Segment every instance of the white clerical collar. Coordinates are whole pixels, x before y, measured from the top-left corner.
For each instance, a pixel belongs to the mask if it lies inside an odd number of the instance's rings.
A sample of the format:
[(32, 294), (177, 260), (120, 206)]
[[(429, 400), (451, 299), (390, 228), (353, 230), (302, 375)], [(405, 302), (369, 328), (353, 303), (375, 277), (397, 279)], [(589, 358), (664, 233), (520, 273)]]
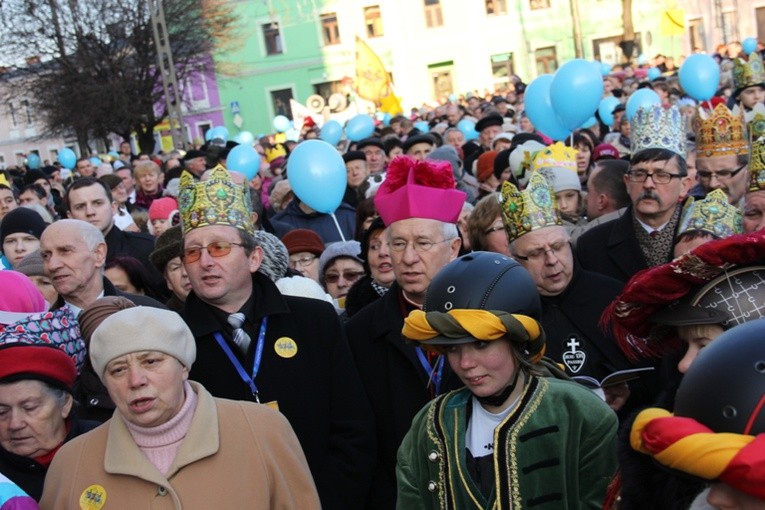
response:
[[(71, 310), (75, 317), (78, 317), (80, 312), (82, 311), (82, 308), (78, 307), (75, 305), (71, 303), (65, 301), (65, 306), (66, 306)], [(104, 297), (104, 292), (103, 289), (99, 295), (98, 295), (96, 299), (99, 299)]]

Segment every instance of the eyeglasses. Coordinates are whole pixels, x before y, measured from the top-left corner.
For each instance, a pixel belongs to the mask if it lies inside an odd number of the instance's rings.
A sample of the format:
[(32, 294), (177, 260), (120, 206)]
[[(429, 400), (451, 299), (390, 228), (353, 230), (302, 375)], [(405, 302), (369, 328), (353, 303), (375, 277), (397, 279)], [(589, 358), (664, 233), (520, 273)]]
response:
[(338, 282), (341, 276), (345, 281), (350, 282), (354, 282), (366, 273), (362, 271), (355, 271), (349, 270), (347, 271), (343, 271), (342, 274), (333, 272), (329, 272), (324, 275), (324, 279), (326, 283), (331, 283), (333, 284)]
[(697, 175), (699, 179), (706, 180), (710, 180), (714, 175), (718, 180), (723, 181), (730, 179), (739, 173), (745, 168), (747, 164), (746, 163), (734, 170), (721, 170), (714, 172), (707, 171), (697, 170)]
[(201, 258), (202, 250), (205, 249), (211, 257), (217, 258), (225, 256), (231, 252), (232, 246), (244, 246), (240, 243), (236, 243), (223, 241), (218, 241), (208, 244), (207, 246), (191, 247), (185, 248), (183, 252), (183, 261), (186, 263), (192, 263), (197, 261)]
[[(447, 239), (436, 242), (424, 239), (414, 241), (411, 243), (415, 251), (419, 253), (426, 252), (432, 249), (434, 245), (448, 242), (452, 239)], [(390, 245), (390, 249), (395, 252), (403, 252), (410, 244), (410, 242), (400, 239), (391, 241)]]
[(558, 241), (549, 245), (549, 248), (542, 247), (531, 251), (524, 256), (517, 254), (513, 254), (513, 258), (520, 260), (538, 262), (542, 260), (546, 257), (547, 253), (552, 252), (557, 257), (565, 248), (569, 244), (568, 241)]
[(485, 231), (483, 235), (488, 235), (494, 232), (500, 231), (504, 231), (505, 230), (504, 225), (495, 225)]
[(649, 176), (655, 184), (666, 184), (671, 182), (672, 178), (679, 178), (685, 177), (685, 175), (675, 174), (663, 171), (649, 172), (645, 170), (631, 170), (627, 172), (628, 179), (633, 182), (642, 183), (646, 181)]
[(307, 255), (301, 258), (293, 259), (289, 259), (289, 267), (294, 269), (298, 266), (302, 267), (306, 267), (312, 263), (312, 262), (318, 258), (316, 255)]

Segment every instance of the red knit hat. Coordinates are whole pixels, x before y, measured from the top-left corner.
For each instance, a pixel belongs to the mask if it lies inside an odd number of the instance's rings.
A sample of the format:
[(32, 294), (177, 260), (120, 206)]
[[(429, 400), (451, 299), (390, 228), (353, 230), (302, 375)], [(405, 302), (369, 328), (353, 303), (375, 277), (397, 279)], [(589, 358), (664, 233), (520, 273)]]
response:
[(494, 165), (494, 161), (498, 153), (497, 151), (488, 151), (481, 154), (478, 158), (476, 164), (476, 179), (480, 182), (486, 181), (493, 173)]
[(306, 252), (320, 256), (324, 250), (324, 244), (321, 238), (313, 231), (306, 229), (295, 229), (284, 235), (281, 240), (290, 255), (297, 253)]
[(178, 210), (178, 204), (175, 198), (169, 197), (164, 197), (153, 200), (148, 211), (150, 220), (166, 220), (170, 218), (170, 214)]
[[(0, 346), (0, 381), (11, 382), (27, 379), (40, 380), (61, 388), (71, 391), (75, 381), (77, 373), (74, 361), (61, 349), (54, 346), (24, 343), (17, 342)], [(35, 340), (30, 338), (30, 342)]]

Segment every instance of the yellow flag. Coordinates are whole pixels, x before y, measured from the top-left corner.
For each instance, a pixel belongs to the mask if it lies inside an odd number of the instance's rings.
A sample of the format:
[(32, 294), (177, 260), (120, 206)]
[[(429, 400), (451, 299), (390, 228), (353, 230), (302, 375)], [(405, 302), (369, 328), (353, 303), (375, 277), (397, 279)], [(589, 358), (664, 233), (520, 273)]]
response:
[(685, 12), (681, 9), (669, 9), (662, 12), (660, 23), (660, 31), (662, 36), (677, 36), (685, 34)]
[(388, 87), (390, 79), (382, 61), (366, 43), (357, 36), (356, 39), (356, 86), (359, 97), (370, 101), (379, 102), (383, 96), (388, 95)]

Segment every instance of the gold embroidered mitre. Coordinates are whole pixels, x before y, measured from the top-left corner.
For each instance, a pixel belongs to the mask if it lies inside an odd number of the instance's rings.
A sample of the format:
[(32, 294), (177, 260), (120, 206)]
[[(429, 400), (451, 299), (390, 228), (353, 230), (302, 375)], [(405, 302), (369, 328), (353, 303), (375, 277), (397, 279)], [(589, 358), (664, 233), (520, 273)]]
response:
[(749, 146), (745, 120), (743, 114), (736, 108), (733, 113), (721, 102), (714, 109), (711, 113), (701, 105), (696, 110), (692, 122), (696, 140), (696, 152), (698, 157), (707, 157), (748, 154)]
[(722, 189), (714, 189), (702, 200), (695, 201), (691, 196), (687, 201), (683, 209), (677, 236), (690, 231), (700, 231), (708, 233), (719, 238), (723, 238), (743, 232), (742, 221), (742, 215), (740, 209), (728, 203), (728, 197)]
[(734, 59), (733, 76), (734, 84), (735, 88), (739, 91), (748, 87), (757, 85), (761, 85), (765, 83), (765, 68), (761, 57), (758, 52), (753, 52), (748, 59), (738, 58)]
[(237, 185), (232, 181), (228, 172), (223, 166), (218, 165), (210, 171), (209, 179), (205, 181), (195, 181), (189, 172), (182, 172), (178, 202), (182, 220), (182, 227), (184, 235), (191, 230), (205, 226), (218, 225), (232, 226), (250, 234), (254, 234), (254, 227), (252, 219), (252, 209), (249, 191), (245, 185)]
[(578, 151), (575, 148), (566, 146), (561, 142), (557, 142), (547, 147), (536, 154), (531, 165), (532, 172), (544, 168), (562, 168), (570, 170), (577, 174), (576, 155)]
[(657, 104), (646, 107), (639, 107), (630, 122), (631, 153), (633, 156), (644, 149), (667, 149), (677, 154), (684, 159), (686, 158), (686, 145), (685, 122), (679, 109), (675, 105), (665, 109), (662, 105)]
[(527, 188), (521, 191), (508, 181), (503, 184), (499, 200), (502, 211), (502, 219), (510, 242), (529, 232), (548, 226), (562, 225), (557, 209), (555, 196), (546, 179), (540, 174), (536, 172), (531, 175)]

